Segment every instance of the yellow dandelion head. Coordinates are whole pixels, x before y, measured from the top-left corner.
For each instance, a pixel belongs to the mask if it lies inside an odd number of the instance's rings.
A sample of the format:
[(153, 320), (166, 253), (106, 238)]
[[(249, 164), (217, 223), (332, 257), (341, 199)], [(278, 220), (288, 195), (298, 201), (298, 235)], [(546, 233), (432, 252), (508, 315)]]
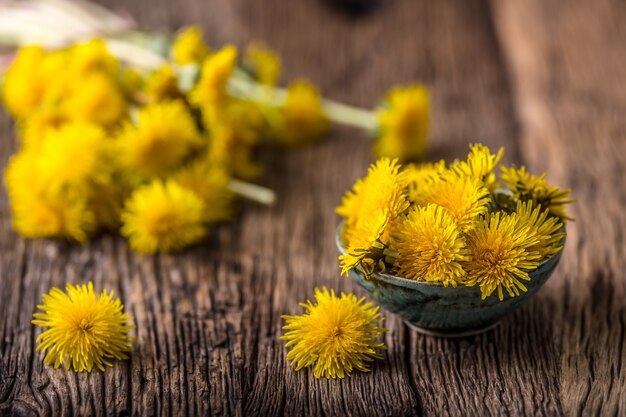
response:
[(262, 166), (255, 161), (255, 148), (253, 144), (245, 142), (234, 127), (220, 124), (213, 127), (210, 139), (208, 153), (208, 159), (210, 163), (219, 167), (229, 173), (234, 177), (245, 180), (253, 180), (259, 177), (263, 173)]
[(279, 115), (274, 121), (274, 136), (277, 142), (289, 146), (295, 146), (305, 144), (320, 138), (327, 132), (330, 125), (328, 119), (323, 110), (321, 97), (319, 93), (312, 84), (303, 80), (299, 80), (294, 82), (288, 87), (287, 96), (284, 103), (279, 110)]
[(120, 73), (119, 80), (120, 86), (125, 95), (130, 98), (135, 98), (139, 92), (141, 92), (144, 87), (146, 81), (141, 73), (137, 70), (133, 68), (123, 68)]
[(379, 133), (375, 147), (376, 154), (380, 157), (384, 156), (404, 160), (414, 160), (423, 158), (426, 151), (430, 112), (429, 95), (426, 87), (419, 84), (404, 88), (395, 88), (388, 95), (384, 106), (378, 111)]
[(255, 78), (259, 83), (271, 86), (275, 85), (280, 75), (281, 63), (280, 57), (272, 50), (262, 43), (258, 42), (254, 42), (246, 47), (243, 59), (244, 66), (253, 73)]
[(208, 130), (218, 130), (224, 126), (228, 126), (229, 128), (237, 138), (237, 141), (250, 145), (254, 145), (258, 143), (262, 140), (267, 128), (265, 118), (258, 104), (250, 100), (229, 98), (223, 102), (219, 108), (211, 106), (206, 106), (202, 108), (203, 121)]
[(226, 89), (227, 83), (235, 67), (237, 58), (237, 49), (233, 46), (229, 45), (224, 47), (219, 51), (205, 59), (202, 65), (200, 80), (190, 93), (189, 100), (200, 108), (206, 105), (218, 105), (226, 96)]
[(366, 274), (371, 273), (371, 269), (375, 264), (376, 260), (380, 259), (383, 255), (382, 251), (385, 246), (382, 241), (390, 219), (389, 211), (380, 209), (372, 213), (359, 219), (354, 227), (346, 230), (344, 237), (346, 240), (346, 247), (345, 254), (339, 257), (342, 274), (347, 274), (348, 271), (358, 266), (362, 266)]
[(193, 64), (202, 62), (209, 54), (209, 48), (204, 41), (202, 31), (198, 26), (190, 26), (185, 28), (178, 34), (172, 45), (170, 54), (175, 63), (182, 65)]
[(121, 165), (127, 169), (136, 171), (145, 175), (161, 175), (179, 166), (183, 160), (194, 148), (202, 146), (203, 142), (193, 117), (183, 102), (179, 101), (167, 101), (147, 105), (140, 110), (136, 127), (128, 124), (121, 135), (116, 141)]
[(138, 252), (149, 254), (164, 252), (178, 251), (202, 239), (207, 232), (203, 222), (205, 207), (201, 199), (194, 192), (183, 187), (173, 180), (162, 181), (155, 180), (149, 184), (135, 190), (126, 202), (121, 218), (123, 224), (121, 230), (122, 235), (128, 238), (132, 249)]
[(496, 180), (496, 176), (494, 172), (495, 168), (504, 154), (504, 148), (500, 148), (497, 154), (491, 154), (489, 148), (481, 144), (473, 144), (466, 161), (460, 161), (452, 165), (451, 169), (460, 175), (471, 176), (481, 179), (487, 189), (491, 192), (495, 191), (500, 185)]
[(563, 228), (563, 224), (559, 217), (550, 216), (549, 210), (545, 210), (540, 206), (531, 201), (524, 202), (518, 201), (516, 206), (515, 215), (520, 223), (529, 228), (529, 234), (534, 235), (538, 242), (534, 245), (527, 248), (528, 252), (536, 251), (542, 259), (548, 258), (554, 254), (560, 252), (563, 247), (563, 239), (566, 233), (559, 231)]
[(536, 205), (541, 205), (544, 209), (548, 209), (551, 215), (556, 216), (563, 220), (572, 220), (566, 214), (566, 206), (575, 201), (569, 198), (572, 190), (566, 189), (561, 189), (546, 182), (546, 174), (539, 176), (529, 174), (524, 166), (518, 168), (514, 166), (509, 167), (501, 166), (501, 179), (505, 182), (516, 198), (523, 201), (530, 200), (534, 201)]
[(183, 97), (178, 84), (178, 79), (170, 65), (164, 65), (155, 71), (147, 78), (144, 90), (145, 95), (151, 100), (155, 102), (178, 99)]
[(491, 201), (488, 189), (484, 187), (482, 181), (476, 177), (460, 176), (449, 172), (442, 175), (435, 181), (427, 187), (423, 187), (416, 195), (416, 203), (420, 205), (435, 204), (445, 208), (453, 217), (462, 231), (466, 232), (472, 228), (476, 220), (479, 216), (487, 213), (488, 207), (488, 203)]
[(106, 127), (111, 126), (117, 123), (126, 115), (127, 105), (121, 90), (111, 78), (100, 73), (95, 72), (84, 76), (80, 83), (73, 83), (62, 105), (63, 110), (74, 119), (99, 124)]
[(527, 222), (520, 221), (519, 217), (514, 213), (510, 215), (501, 212), (491, 213), (488, 218), (481, 218), (476, 225), (466, 236), (466, 242), (471, 254), (471, 260), (463, 264), (467, 273), (467, 285), (479, 285), (483, 299), (490, 296), (497, 288), (499, 299), (503, 301), (503, 289), (512, 297), (519, 295), (519, 290), (526, 291), (526, 287), (521, 281), (531, 280), (527, 271), (534, 269), (539, 265), (541, 257), (538, 252), (529, 250), (532, 246), (539, 244), (536, 234), (532, 233)]
[(46, 91), (46, 87), (50, 81), (41, 76), (40, 69), (46, 54), (42, 48), (37, 46), (27, 46), (19, 49), (16, 57), (12, 64), (5, 74), (2, 86), (2, 98), (7, 109), (14, 117), (20, 119), (28, 116), (39, 107)]
[(119, 62), (108, 50), (104, 41), (96, 38), (82, 43), (77, 44), (68, 51), (71, 62), (71, 66), (70, 71), (79, 76), (90, 74), (94, 72), (99, 72), (113, 76), (117, 74), (119, 67)]
[(438, 178), (440, 174), (442, 174), (446, 171), (445, 160), (441, 160), (435, 163), (430, 163), (410, 164), (406, 165), (404, 170), (408, 186), (408, 197), (411, 202), (415, 202), (419, 198), (419, 194), (424, 186), (426, 187)]
[(425, 207), (418, 207), (412, 210), (404, 220), (400, 222), (395, 231), (390, 250), (397, 253), (394, 264), (398, 269), (399, 276), (420, 281), (441, 282), (446, 286), (450, 284), (456, 287), (457, 283), (462, 283), (465, 275), (462, 265), (462, 261), (469, 261), (469, 252), (466, 247), (464, 238), (456, 223), (455, 219), (443, 208), (432, 204)]
[(280, 338), (286, 341), (286, 347), (292, 347), (286, 358), (298, 370), (312, 365), (315, 378), (343, 378), (350, 375), (355, 369), (365, 372), (370, 371), (368, 363), (381, 358), (380, 349), (385, 349), (384, 343), (375, 341), (386, 329), (380, 326), (383, 319), (380, 316), (378, 307), (373, 307), (371, 303), (364, 303), (364, 298), (358, 299), (352, 294), (341, 293), (340, 297), (336, 296), (333, 291), (315, 289), (316, 304), (308, 300), (300, 305), (305, 308), (305, 313), (299, 316), (282, 316), (287, 324), (282, 328), (288, 331)]
[(20, 138), (24, 146), (30, 148), (39, 149), (45, 138), (51, 133), (56, 131), (70, 120), (68, 115), (56, 107), (44, 107), (34, 112), (25, 119), (22, 120), (19, 125), (20, 131)]
[(106, 366), (112, 366), (112, 359), (123, 360), (128, 358), (127, 352), (131, 351), (131, 338), (128, 333), (135, 328), (129, 315), (124, 312), (124, 307), (118, 298), (114, 298), (113, 291), (108, 293), (104, 289), (99, 296), (94, 292), (93, 285), (90, 281), (87, 285), (66, 284), (66, 293), (57, 288), (51, 289), (50, 293), (42, 296), (43, 304), (36, 307), (44, 312), (34, 312), (32, 323), (46, 329), (37, 339), (38, 344), (37, 351), (47, 351), (44, 362), (57, 368), (62, 364), (68, 369), (72, 369), (76, 372), (91, 371), (95, 366), (103, 372)]
[(75, 188), (87, 189), (95, 182), (107, 182), (110, 174), (106, 153), (106, 137), (104, 131), (98, 126), (82, 122), (72, 122), (64, 125), (57, 130), (48, 132), (40, 147), (37, 157), (39, 175), (46, 179), (52, 188), (56, 189), (68, 186)]
[(208, 158), (200, 158), (177, 172), (171, 177), (179, 184), (185, 188), (191, 190), (202, 199), (205, 208), (203, 216), (204, 221), (210, 223), (228, 220), (233, 217), (233, 209), (232, 204), (235, 196), (229, 187), (230, 178), (226, 171), (218, 165), (211, 164)]
[(344, 218), (347, 226), (345, 230), (356, 225), (361, 207), (362, 200), (365, 195), (364, 188), (366, 186), (365, 179), (358, 179), (353, 186), (352, 190), (350, 190), (342, 197), (341, 204), (335, 209), (336, 213)]

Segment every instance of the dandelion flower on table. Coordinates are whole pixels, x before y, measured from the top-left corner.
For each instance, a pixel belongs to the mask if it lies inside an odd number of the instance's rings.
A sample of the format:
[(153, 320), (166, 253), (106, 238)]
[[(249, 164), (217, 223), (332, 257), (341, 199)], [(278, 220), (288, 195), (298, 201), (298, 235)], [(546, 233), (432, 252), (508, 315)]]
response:
[(98, 72), (113, 77), (117, 76), (119, 69), (119, 62), (108, 50), (105, 43), (102, 39), (95, 38), (85, 42), (77, 44), (70, 48), (68, 52), (68, 57), (70, 61), (70, 71), (73, 75), (80, 76)]
[(148, 176), (152, 175), (157, 176), (162, 175), (178, 167), (192, 150), (203, 145), (203, 141), (192, 116), (188, 109), (182, 101), (164, 101), (166, 102), (149, 104), (140, 110), (136, 127), (129, 122), (116, 142), (121, 166), (126, 169), (133, 170)]
[(462, 231), (466, 232), (472, 228), (478, 216), (486, 214), (488, 209), (487, 205), (491, 200), (489, 192), (480, 179), (472, 176), (459, 175), (449, 172), (439, 178), (417, 193), (416, 202), (420, 205), (426, 205), (430, 203), (438, 205), (444, 208), (454, 217)]
[(451, 285), (456, 287), (458, 283), (462, 283), (465, 273), (461, 263), (470, 260), (464, 238), (454, 219), (444, 208), (430, 204), (425, 207), (417, 207), (410, 211), (406, 218), (400, 222), (395, 231), (391, 241), (390, 250), (395, 253), (394, 265), (397, 267), (399, 275), (406, 278), (431, 282), (441, 282), (446, 286)]
[(190, 102), (199, 107), (210, 106), (217, 106), (228, 97), (226, 89), (228, 80), (232, 74), (235, 68), (237, 57), (237, 49), (231, 45), (227, 45), (217, 52), (206, 58), (202, 64), (200, 79), (192, 90), (189, 95)]
[(47, 88), (51, 80), (46, 80), (42, 75), (40, 69), (45, 56), (45, 52), (40, 46), (29, 46), (20, 48), (15, 59), (10, 67), (5, 74), (2, 84), (2, 99), (8, 111), (16, 118), (21, 119), (27, 117), (32, 112), (39, 108)]
[(171, 66), (166, 64), (162, 66), (148, 76), (146, 80), (143, 92), (147, 98), (154, 102), (158, 102), (170, 100), (182, 99), (184, 96), (179, 88), (178, 79)]
[(273, 137), (279, 143), (288, 146), (297, 146), (311, 142), (320, 138), (328, 131), (330, 125), (329, 121), (322, 108), (322, 100), (320, 94), (313, 85), (304, 80), (297, 80), (288, 87), (286, 99), (282, 106), (278, 110), (278, 116), (269, 122), (273, 125)]
[(73, 83), (69, 89), (62, 103), (62, 109), (75, 120), (77, 120), (99, 124), (105, 127), (109, 127), (119, 122), (126, 115), (127, 107), (127, 103), (120, 88), (110, 77), (98, 72), (93, 72), (84, 76), (79, 83)]
[(379, 351), (385, 349), (384, 343), (375, 340), (387, 329), (381, 327), (382, 319), (378, 307), (373, 307), (371, 303), (364, 303), (364, 298), (358, 299), (352, 294), (341, 293), (338, 298), (333, 291), (315, 289), (315, 304), (308, 300), (300, 305), (306, 310), (301, 316), (282, 316), (286, 323), (283, 328), (287, 332), (280, 338), (286, 341), (286, 347), (291, 347), (286, 359), (298, 370), (312, 366), (315, 378), (343, 378), (351, 375), (354, 370), (366, 372), (370, 370), (369, 363), (383, 357)]
[(69, 121), (69, 116), (57, 107), (45, 107), (34, 112), (26, 118), (20, 121), (19, 126), (19, 137), (25, 148), (39, 148), (49, 133), (57, 130)]
[(385, 103), (377, 112), (379, 128), (378, 136), (374, 149), (376, 154), (380, 157), (398, 158), (404, 161), (422, 159), (426, 151), (430, 112), (429, 95), (427, 89), (421, 85), (415, 85), (405, 88), (395, 88), (387, 96)]
[(98, 296), (94, 291), (93, 285), (90, 281), (87, 285), (78, 285), (66, 284), (66, 293), (54, 287), (49, 293), (42, 296), (43, 304), (37, 306), (42, 312), (34, 312), (32, 324), (46, 329), (37, 339), (38, 344), (37, 351), (47, 351), (44, 362), (57, 368), (61, 365), (76, 372), (91, 372), (95, 367), (104, 372), (106, 366), (112, 366), (112, 360), (126, 360), (131, 349), (131, 338), (128, 333), (135, 328), (129, 315), (124, 312), (124, 306), (118, 298), (114, 298), (114, 294), (105, 290)]
[(262, 166), (255, 160), (253, 143), (246, 142), (244, 138), (239, 134), (241, 130), (232, 125), (222, 124), (213, 125), (209, 142), (207, 157), (210, 163), (219, 167), (227, 172), (234, 177), (244, 180), (256, 180), (263, 172)]
[(206, 234), (206, 229), (203, 223), (205, 208), (203, 200), (192, 191), (183, 187), (173, 180), (162, 181), (154, 180), (149, 184), (135, 190), (128, 199), (121, 216), (123, 224), (121, 230), (122, 235), (128, 238), (131, 248), (139, 253), (153, 254), (157, 252), (168, 252), (180, 250), (202, 239)]
[(491, 154), (489, 148), (481, 144), (475, 144), (470, 147), (471, 150), (466, 161), (460, 161), (452, 165), (451, 169), (460, 175), (471, 176), (481, 179), (486, 187), (490, 192), (494, 192), (500, 185), (496, 180), (496, 176), (494, 172), (495, 168), (503, 156), (504, 148), (500, 148), (497, 154)]
[(281, 64), (280, 57), (273, 51), (263, 44), (258, 42), (254, 42), (247, 46), (244, 52), (243, 61), (244, 68), (245, 68), (252, 73), (254, 77), (259, 83), (270, 86), (275, 86), (280, 74)]
[(548, 209), (551, 215), (556, 216), (564, 220), (572, 220), (567, 215), (566, 210), (566, 206), (574, 201), (569, 198), (572, 190), (566, 189), (562, 189), (546, 183), (546, 174), (539, 176), (533, 175), (527, 172), (524, 166), (518, 168), (514, 166), (509, 167), (501, 166), (501, 178), (513, 193), (514, 197), (523, 201), (528, 200), (532, 200), (537, 204), (541, 205), (544, 209)]
[(200, 28), (196, 26), (188, 26), (178, 34), (172, 45), (170, 54), (175, 63), (179, 65), (195, 64), (200, 63), (209, 55), (209, 48), (204, 41), (202, 32)]
[(521, 290), (526, 292), (526, 286), (521, 282), (531, 280), (527, 271), (537, 268), (541, 261), (541, 255), (536, 250), (530, 250), (540, 242), (532, 230), (528, 221), (521, 220), (516, 213), (508, 214), (496, 211), (484, 219), (479, 220), (476, 225), (466, 236), (467, 245), (471, 255), (470, 261), (464, 263), (464, 267), (467, 272), (466, 285), (479, 285), (483, 300), (497, 290), (499, 299), (503, 301), (504, 295), (502, 290), (506, 290), (509, 296), (518, 296)]

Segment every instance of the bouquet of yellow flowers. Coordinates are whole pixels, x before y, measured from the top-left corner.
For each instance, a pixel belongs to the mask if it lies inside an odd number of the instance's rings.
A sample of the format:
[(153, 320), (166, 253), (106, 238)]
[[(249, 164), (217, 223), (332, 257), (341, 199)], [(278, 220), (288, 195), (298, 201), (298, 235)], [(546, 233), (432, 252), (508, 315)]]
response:
[(357, 267), (367, 276), (377, 271), (419, 281), (438, 282), (446, 286), (479, 286), (484, 300), (496, 290), (501, 301), (504, 297), (504, 290), (512, 297), (527, 289), (522, 282), (530, 280), (528, 272), (561, 250), (565, 234), (563, 222), (568, 219), (564, 208), (573, 200), (568, 199), (571, 190), (562, 190), (547, 183), (545, 175), (537, 176), (528, 173), (524, 167), (502, 166), (500, 179), (506, 186), (502, 188), (494, 172), (503, 154), (503, 149), (494, 155), (484, 145), (473, 145), (467, 159), (447, 165), (442, 162), (402, 166), (395, 160), (383, 158), (371, 167), (366, 177), (358, 180), (351, 191), (347, 192), (336, 212), (345, 219), (342, 234), (346, 254), (340, 256), (342, 273)]
[(21, 146), (7, 167), (5, 178), (12, 210), (14, 229), (27, 238), (60, 237), (84, 243), (99, 230), (119, 231), (137, 252), (148, 253), (177, 251), (202, 239), (213, 224), (231, 219), (236, 212), (233, 202), (238, 195), (269, 205), (275, 200), (272, 191), (251, 183), (259, 179), (264, 169), (256, 159), (258, 146), (269, 143), (291, 147), (309, 143), (324, 136), (333, 122), (365, 129), (376, 137), (373, 147), (377, 154), (405, 159), (420, 159), (425, 152), (429, 115), (429, 95), (422, 85), (394, 89), (374, 112), (323, 99), (314, 86), (303, 80), (297, 80), (284, 89), (277, 86), (281, 67), (279, 56), (260, 43), (252, 43), (241, 51), (231, 44), (215, 50), (206, 44), (198, 27), (185, 27), (173, 38), (133, 31), (134, 24), (94, 4), (56, 0), (52, 2), (31, 1), (0, 4), (0, 44), (22, 46), (15, 55), (0, 60), (7, 63), (0, 91), (5, 107), (15, 119)]

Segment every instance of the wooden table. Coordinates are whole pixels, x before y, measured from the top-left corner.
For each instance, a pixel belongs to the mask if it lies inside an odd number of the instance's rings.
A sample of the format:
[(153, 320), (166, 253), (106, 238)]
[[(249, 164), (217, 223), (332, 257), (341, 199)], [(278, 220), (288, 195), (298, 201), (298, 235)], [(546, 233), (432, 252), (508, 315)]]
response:
[[(385, 1), (373, 12), (356, 18), (340, 13), (321, 0), (116, 1), (107, 5), (129, 11), (146, 29), (174, 28), (191, 23), (201, 23), (213, 45), (261, 38), (283, 55), (286, 80), (303, 75), (319, 85), (328, 97), (370, 107), (393, 84), (423, 81), (432, 91), (433, 112), (430, 159), (464, 157), (469, 141), (506, 147), (506, 161), (526, 164), (531, 172), (548, 171), (551, 183), (572, 188), (576, 203), (563, 260), (552, 278), (533, 300), (488, 334), (464, 339), (437, 339), (416, 334), (390, 314), (386, 314), (388, 352), (372, 371), (343, 380), (314, 379), (310, 371), (296, 372), (286, 363), (280, 316), (301, 311), (296, 303), (312, 296), (315, 285), (362, 293), (350, 280), (339, 276), (334, 234), (338, 219), (333, 211), (343, 193), (373, 160), (365, 135), (338, 127), (324, 143), (291, 152), (266, 152), (262, 157), (270, 169), (263, 183), (277, 191), (280, 203), (271, 208), (249, 206), (235, 223), (216, 229), (208, 242), (181, 255), (148, 257), (130, 253), (124, 240), (106, 235), (82, 247), (50, 241), (24, 241), (11, 230), (7, 195), (2, 192), (0, 226), (0, 415), (284, 415), (289, 416), (338, 415), (622, 415), (626, 413), (625, 331), (626, 321), (626, 239), (626, 3), (618, 0)], [(34, 347), (38, 332), (29, 322), (42, 294), (54, 286), (90, 280), (98, 287), (115, 289), (137, 322), (136, 338), (131, 359), (101, 372), (77, 374), (44, 366)], [(11, 120), (4, 111), (0, 115), (2, 166), (15, 149)]]

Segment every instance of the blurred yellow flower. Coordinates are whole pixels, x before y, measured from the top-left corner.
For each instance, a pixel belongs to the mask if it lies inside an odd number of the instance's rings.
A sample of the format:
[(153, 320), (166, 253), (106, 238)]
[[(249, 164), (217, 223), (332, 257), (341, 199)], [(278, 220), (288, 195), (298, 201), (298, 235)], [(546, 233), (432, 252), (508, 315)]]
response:
[(10, 68), (6, 71), (2, 85), (2, 98), (7, 109), (15, 118), (20, 119), (27, 117), (30, 113), (38, 109), (45, 94), (47, 86), (50, 81), (41, 76), (40, 69), (45, 56), (45, 51), (40, 47), (34, 46), (20, 48), (15, 59)]
[(394, 265), (398, 268), (399, 276), (420, 281), (437, 282), (442, 282), (444, 286), (451, 285), (456, 288), (457, 283), (462, 283), (466, 274), (461, 263), (469, 260), (469, 252), (466, 247), (464, 238), (454, 219), (446, 210), (439, 206), (430, 204), (425, 207), (415, 207), (399, 224), (394, 232), (390, 248), (391, 252), (396, 252)]
[(226, 91), (227, 83), (235, 68), (237, 57), (237, 50), (234, 46), (228, 45), (205, 59), (202, 65), (200, 79), (189, 95), (189, 101), (199, 107), (210, 106), (218, 106), (227, 96)]
[(287, 95), (284, 103), (279, 109), (279, 113), (273, 122), (273, 136), (278, 143), (289, 146), (296, 146), (308, 143), (317, 139), (326, 134), (329, 128), (329, 121), (322, 108), (322, 103), (320, 94), (313, 85), (303, 80), (293, 82), (288, 88)]
[(104, 372), (106, 366), (112, 366), (112, 359), (124, 360), (128, 358), (127, 354), (131, 349), (131, 338), (128, 333), (135, 328), (129, 315), (124, 312), (124, 307), (118, 298), (114, 298), (113, 293), (103, 290), (99, 296), (94, 293), (93, 285), (90, 281), (87, 285), (77, 286), (66, 284), (66, 293), (54, 287), (49, 293), (42, 296), (43, 304), (36, 307), (44, 312), (34, 313), (33, 324), (46, 329), (37, 339), (37, 351), (47, 351), (44, 362), (57, 368), (62, 364), (68, 369), (78, 372), (91, 372), (94, 366)]
[(201, 63), (209, 54), (209, 48), (204, 41), (202, 32), (200, 28), (196, 26), (188, 26), (178, 34), (172, 45), (170, 55), (176, 64), (183, 65)]
[(122, 235), (128, 238), (131, 248), (139, 253), (152, 254), (159, 252), (170, 252), (180, 250), (202, 239), (207, 232), (203, 222), (205, 210), (204, 203), (194, 192), (183, 187), (173, 180), (163, 181), (156, 179), (149, 184), (135, 190), (127, 201), (121, 216), (123, 224), (121, 230)]
[(108, 50), (105, 43), (102, 39), (95, 38), (83, 43), (76, 44), (68, 50), (68, 54), (71, 61), (71, 65), (69, 69), (73, 76), (80, 76), (87, 75), (98, 72), (110, 77), (115, 77), (119, 70), (119, 62)]
[(427, 89), (423, 86), (417, 84), (406, 88), (395, 88), (388, 94), (385, 104), (377, 112), (379, 127), (378, 137), (374, 149), (378, 157), (398, 158), (403, 161), (412, 160), (418, 160), (424, 157), (427, 147), (430, 112), (429, 95)]
[(373, 307), (372, 303), (364, 303), (365, 298), (358, 299), (352, 294), (341, 293), (340, 297), (336, 296), (333, 291), (315, 289), (316, 305), (308, 300), (300, 305), (305, 309), (305, 313), (299, 316), (281, 316), (287, 322), (283, 329), (288, 331), (280, 338), (287, 342), (286, 347), (292, 347), (286, 358), (298, 370), (312, 365), (315, 378), (343, 378), (350, 375), (355, 370), (366, 372), (370, 370), (368, 363), (383, 357), (378, 351), (385, 348), (384, 343), (374, 340), (387, 330), (381, 326), (382, 319), (378, 307)]
[(127, 124), (123, 132), (116, 140), (116, 145), (121, 166), (126, 169), (133, 170), (148, 176), (156, 176), (163, 175), (179, 166), (187, 155), (194, 149), (203, 145), (203, 140), (197, 128), (195, 121), (185, 104), (180, 101), (167, 101), (147, 105), (139, 111), (137, 126)]
[(551, 215), (556, 216), (564, 220), (572, 220), (567, 215), (566, 210), (566, 206), (575, 201), (569, 198), (572, 190), (566, 189), (561, 189), (547, 183), (545, 173), (540, 176), (529, 174), (524, 166), (518, 168), (514, 166), (509, 167), (501, 166), (501, 178), (513, 193), (514, 197), (523, 201), (532, 200), (544, 208), (549, 210)]
[(45, 138), (51, 133), (56, 131), (70, 120), (67, 114), (56, 107), (44, 107), (39, 110), (33, 112), (26, 118), (21, 120), (19, 124), (19, 136), (25, 148), (34, 149), (39, 149)]
[(144, 93), (151, 101), (156, 102), (179, 99), (184, 97), (178, 86), (178, 79), (170, 65), (164, 65), (149, 75), (146, 81), (144, 88)]
[(99, 124), (105, 127), (109, 127), (119, 122), (126, 115), (127, 105), (121, 90), (112, 79), (99, 72), (92, 72), (81, 79), (80, 83), (74, 83), (70, 86), (66, 96), (62, 103), (62, 109), (71, 117), (78, 120)]
[(258, 42), (254, 42), (246, 47), (243, 58), (243, 63), (245, 68), (252, 72), (255, 78), (259, 83), (270, 86), (275, 86), (280, 74), (281, 66), (280, 57), (273, 51), (263, 44)]
[(234, 177), (245, 180), (253, 180), (259, 177), (263, 173), (262, 166), (254, 159), (254, 149), (253, 144), (245, 142), (238, 133), (238, 129), (230, 125), (220, 124), (216, 124), (213, 128), (209, 142), (208, 155), (209, 162), (219, 167), (229, 173)]
[(423, 188), (428, 187), (432, 182), (437, 180), (438, 177), (446, 171), (446, 167), (444, 159), (434, 163), (428, 163), (410, 164), (406, 165), (404, 170), (407, 179), (408, 187), (408, 198), (412, 203), (419, 199), (419, 195)]
[(489, 148), (481, 144), (475, 144), (470, 147), (471, 150), (466, 161), (460, 161), (452, 165), (450, 169), (460, 175), (471, 176), (478, 178), (483, 181), (484, 185), (490, 192), (494, 192), (500, 185), (496, 180), (496, 176), (494, 172), (495, 168), (503, 156), (504, 148), (500, 148), (497, 154), (491, 154)]

